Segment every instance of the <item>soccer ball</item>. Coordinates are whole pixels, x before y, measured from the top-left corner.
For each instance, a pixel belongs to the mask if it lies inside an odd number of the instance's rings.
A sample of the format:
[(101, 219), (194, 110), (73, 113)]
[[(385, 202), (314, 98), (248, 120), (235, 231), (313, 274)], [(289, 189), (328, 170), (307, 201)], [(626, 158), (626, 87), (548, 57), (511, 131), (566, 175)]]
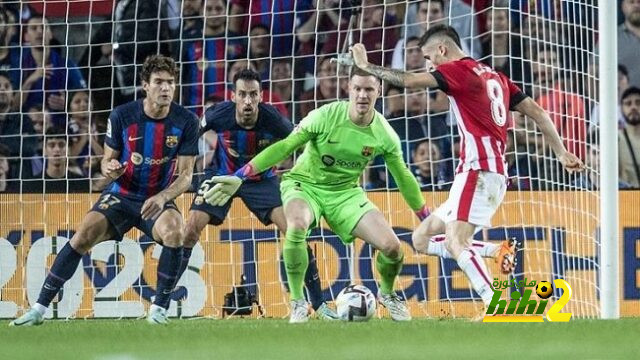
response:
[(376, 310), (376, 299), (372, 292), (366, 287), (362, 285), (349, 285), (342, 290), (338, 295), (336, 299), (337, 314), (341, 320), (348, 321), (367, 321), (373, 316)]
[(536, 286), (536, 293), (541, 299), (545, 299), (549, 298), (552, 294), (553, 290), (553, 287), (551, 283), (547, 281), (540, 281)]

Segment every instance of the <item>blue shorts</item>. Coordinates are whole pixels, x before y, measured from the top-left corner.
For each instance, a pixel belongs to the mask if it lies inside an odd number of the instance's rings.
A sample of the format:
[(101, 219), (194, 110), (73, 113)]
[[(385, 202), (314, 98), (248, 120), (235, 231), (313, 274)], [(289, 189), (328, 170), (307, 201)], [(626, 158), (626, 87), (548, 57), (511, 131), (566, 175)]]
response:
[[(99, 200), (94, 204), (91, 210), (103, 214), (117, 232), (117, 238), (113, 240), (121, 240), (125, 233), (127, 233), (133, 226), (143, 231), (148, 236), (153, 239), (153, 235), (152, 229), (156, 221), (151, 219), (143, 220), (141, 215), (141, 211), (144, 201), (139, 201), (121, 196), (121, 195), (106, 191), (104, 191), (101, 195)], [(179, 211), (174, 201), (166, 202), (163, 210), (172, 209)], [(160, 239), (154, 239), (156, 242)]]
[(232, 199), (222, 206), (214, 206), (205, 202), (202, 195), (209, 189), (212, 184), (208, 179), (201, 182), (197, 194), (192, 203), (190, 210), (197, 210), (207, 213), (210, 217), (209, 224), (216, 225), (222, 224), (230, 209), (233, 198), (240, 197), (247, 207), (264, 225), (268, 225), (272, 223), (270, 217), (272, 210), (282, 205), (279, 182), (276, 176), (253, 182), (246, 182), (242, 184)]

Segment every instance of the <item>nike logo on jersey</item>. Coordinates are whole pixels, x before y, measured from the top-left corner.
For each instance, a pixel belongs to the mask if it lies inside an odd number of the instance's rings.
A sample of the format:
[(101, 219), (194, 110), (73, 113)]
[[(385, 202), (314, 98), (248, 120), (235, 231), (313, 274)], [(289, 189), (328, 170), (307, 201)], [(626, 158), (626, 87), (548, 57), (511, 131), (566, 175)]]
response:
[(368, 204), (368, 202), (366, 202), (364, 203), (359, 205), (360, 208), (362, 208)]
[(334, 141), (330, 139), (328, 141), (329, 144), (336, 144), (340, 142), (338, 141)]
[(135, 141), (143, 138), (141, 137), (143, 136), (133, 138), (130, 136), (129, 136), (128, 140), (131, 141)]

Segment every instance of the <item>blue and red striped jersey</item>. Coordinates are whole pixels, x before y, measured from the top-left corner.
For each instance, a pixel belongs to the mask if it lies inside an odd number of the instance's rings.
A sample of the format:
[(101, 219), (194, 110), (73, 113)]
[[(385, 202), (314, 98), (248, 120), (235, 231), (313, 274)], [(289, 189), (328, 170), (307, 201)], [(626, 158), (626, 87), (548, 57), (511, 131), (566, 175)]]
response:
[[(195, 112), (198, 116), (202, 115), (202, 106), (206, 98), (213, 94), (224, 93), (227, 86), (225, 82), (226, 68), (226, 60), (238, 59), (245, 52), (245, 39), (230, 32), (227, 36), (202, 39), (202, 38), (184, 41), (182, 59), (183, 66), (182, 73), (182, 83), (183, 93), (182, 104), (188, 109)], [(199, 35), (190, 35), (195, 37)]]
[(168, 187), (174, 179), (174, 172), (178, 156), (196, 156), (198, 152), (197, 146), (198, 136), (198, 123), (196, 115), (177, 104), (172, 103), (168, 116), (163, 119), (152, 119), (143, 112), (143, 100), (136, 100), (117, 107), (112, 112), (109, 118), (105, 143), (113, 149), (120, 152), (119, 162), (127, 162), (125, 173), (111, 184), (108, 191), (130, 198), (138, 200), (144, 200), (158, 193)]
[[(205, 173), (208, 177), (216, 175), (231, 175), (247, 163), (262, 150), (276, 141), (288, 136), (293, 129), (292, 123), (278, 112), (273, 106), (263, 103), (259, 104), (257, 124), (251, 129), (242, 128), (236, 121), (236, 107), (235, 103), (227, 101), (208, 108), (201, 122), (201, 133), (212, 129), (217, 135), (217, 141), (214, 155), (211, 162), (205, 165)], [(270, 177), (275, 176), (273, 169), (269, 169), (251, 180), (255, 181)]]

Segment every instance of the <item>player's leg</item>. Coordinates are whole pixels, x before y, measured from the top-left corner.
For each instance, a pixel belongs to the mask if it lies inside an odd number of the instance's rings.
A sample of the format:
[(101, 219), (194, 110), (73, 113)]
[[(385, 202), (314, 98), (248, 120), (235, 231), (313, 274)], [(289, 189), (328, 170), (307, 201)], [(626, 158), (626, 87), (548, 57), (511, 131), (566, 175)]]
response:
[(291, 307), (290, 323), (300, 323), (308, 321), (308, 310), (306, 301), (303, 295), (303, 283), (308, 265), (308, 254), (306, 248), (306, 238), (309, 228), (318, 224), (321, 211), (314, 188), (294, 180), (286, 179), (281, 182), (280, 187), (287, 228), (283, 248), (283, 257), (290, 291)]
[[(312, 250), (307, 242), (308, 264), (304, 279), (304, 284), (308, 292), (309, 300), (311, 303), (313, 309), (320, 318), (328, 320), (336, 320), (338, 317), (334, 310), (328, 306), (323, 296), (317, 263), (316, 259)], [(269, 215), (271, 220), (286, 237), (286, 219), (284, 213), (283, 207), (280, 206), (273, 209)]]
[(152, 305), (150, 308), (147, 320), (152, 323), (165, 323), (168, 321), (166, 317), (166, 311), (169, 307), (171, 298), (171, 294), (178, 279), (177, 277), (182, 257), (183, 229), (183, 221), (181, 215), (174, 206), (173, 208), (166, 208), (152, 225), (148, 223), (147, 227), (151, 225), (153, 239), (161, 243), (163, 248), (157, 266), (157, 276), (156, 295)]
[[(222, 224), (228, 213), (231, 206), (232, 199), (222, 206), (214, 206), (209, 204), (204, 201), (203, 195), (209, 188), (211, 184), (210, 180), (203, 180), (199, 188), (198, 192), (191, 205), (189, 214), (184, 229), (184, 234), (183, 253), (177, 278), (179, 279), (187, 268), (193, 248), (198, 241), (201, 234), (205, 227), (209, 224), (218, 225)], [(240, 188), (240, 192), (247, 185), (243, 184)]]
[[(446, 227), (445, 223), (439, 218), (433, 214), (431, 214), (419, 224), (419, 225), (414, 231), (412, 235), (412, 241), (414, 249), (419, 253), (444, 257), (450, 257), (450, 254), (444, 248), (444, 244), (440, 244), (444, 238), (443, 234), (445, 233)], [(432, 245), (433, 242), (436, 245)], [(443, 245), (439, 247), (438, 245)]]
[(506, 191), (506, 184), (505, 177), (494, 173), (479, 171), (471, 171), (464, 173), (458, 174), (454, 180), (450, 196), (446, 203), (448, 208), (446, 213), (434, 213), (447, 223), (446, 230), (446, 239), (445, 246), (468, 278), (473, 288), (481, 297), (485, 305), (489, 303), (493, 294), (491, 286), (491, 276), (482, 258), (472, 245), (472, 237), (478, 227), (490, 227), (490, 220), (500, 204)]
[(25, 326), (40, 325), (43, 321), (43, 317), (49, 305), (62, 288), (65, 282), (69, 280), (75, 272), (81, 260), (82, 256), (94, 246), (100, 242), (118, 237), (117, 231), (102, 213), (94, 211), (89, 211), (85, 216), (78, 230), (73, 236), (71, 240), (63, 247), (57, 255), (47, 276), (42, 287), (37, 301), (29, 311), (9, 324), (13, 326)]
[[(282, 200), (279, 181), (277, 177), (270, 177), (258, 182), (248, 183), (243, 184), (237, 194), (254, 215), (264, 224), (267, 225), (274, 223), (286, 239), (287, 222), (282, 204)], [(337, 314), (326, 305), (323, 296), (316, 261), (312, 251), (307, 243), (308, 264), (304, 279), (304, 284), (308, 292), (310, 302), (317, 315), (324, 319), (337, 319)], [(289, 194), (296, 191), (294, 189), (290, 189)]]
[(308, 230), (314, 220), (314, 215), (312, 209), (304, 199), (296, 198), (287, 202), (284, 207), (284, 213), (286, 220), (287, 227), (283, 249), (283, 255), (290, 291), (290, 299), (297, 300), (303, 299), (303, 288), (304, 278), (309, 262), (306, 240)]
[[(438, 256), (445, 258), (453, 258), (446, 248), (445, 243), (445, 238), (446, 225), (438, 216), (431, 214), (415, 230), (412, 235), (412, 240), (415, 250), (423, 254)], [(494, 244), (486, 241), (472, 240), (472, 247), (483, 257), (497, 258), (502, 253), (501, 249), (505, 247), (504, 251), (508, 251), (510, 242), (506, 241), (501, 244)]]
[(466, 275), (475, 291), (480, 295), (485, 305), (489, 304), (493, 295), (491, 284), (491, 276), (483, 260), (477, 252), (471, 247), (471, 238), (475, 231), (475, 225), (462, 221), (454, 221), (447, 224), (446, 236), (447, 238), (445, 245), (447, 249), (456, 260), (459, 266)]
[(298, 198), (294, 198), (285, 203), (284, 208), (284, 212), (287, 224), (287, 230), (285, 236), (285, 242), (283, 246), (283, 256), (290, 293), (291, 307), (290, 323), (302, 323), (308, 321), (308, 313), (307, 304), (303, 294), (303, 284), (309, 261), (308, 254), (306, 248), (306, 236), (309, 228), (314, 220), (314, 214), (309, 205), (304, 199)]
[[(309, 299), (314, 310), (317, 310), (325, 302), (323, 296), (315, 257), (309, 245), (307, 243), (308, 265), (304, 280), (304, 284), (306, 287), (309, 294)], [(282, 206), (275, 208), (271, 211), (270, 216), (271, 221), (276, 225), (278, 229), (286, 235), (286, 220)]]
[(378, 250), (378, 254), (376, 258), (376, 268), (380, 275), (380, 291), (384, 294), (389, 294), (393, 292), (394, 282), (401, 269), (403, 261), (403, 254), (400, 248), (400, 241), (387, 222), (382, 213), (378, 210), (371, 210), (362, 216), (352, 233), (356, 237), (360, 238), (371, 245)]
[(406, 305), (396, 294), (393, 289), (395, 281), (401, 270), (404, 258), (400, 245), (400, 241), (380, 211), (376, 209), (371, 209), (361, 217), (353, 231), (352, 235), (359, 238), (368, 243), (378, 250), (376, 258), (376, 269), (380, 276), (379, 293), (379, 300), (389, 311), (393, 319), (399, 321), (406, 321), (412, 319)]
[[(275, 176), (270, 178), (266, 178), (258, 182), (248, 183), (242, 185), (237, 194), (251, 212), (265, 225), (275, 224), (280, 231), (285, 235), (285, 242), (284, 247), (289, 254), (298, 254), (297, 246), (300, 244), (305, 246), (305, 256), (308, 256), (306, 249), (306, 236), (307, 230), (311, 223), (311, 220), (301, 221), (301, 228), (294, 231), (304, 231), (298, 236), (288, 237), (287, 224), (287, 218), (283, 209), (279, 183)], [(295, 183), (288, 182), (283, 186), (291, 188)], [(291, 290), (291, 283), (289, 283), (290, 292), (293, 294), (297, 289)], [(288, 192), (289, 196), (294, 190), (289, 188)], [(287, 245), (287, 239), (294, 239), (290, 243)], [(301, 299), (297, 294), (293, 299)], [(304, 202), (301, 206), (308, 208)], [(296, 207), (296, 201), (291, 205)]]
[(189, 213), (184, 229), (184, 237), (182, 258), (177, 276), (177, 279), (180, 279), (188, 265), (193, 248), (199, 240), (201, 233), (211, 220), (210, 215), (203, 211), (192, 209)]

